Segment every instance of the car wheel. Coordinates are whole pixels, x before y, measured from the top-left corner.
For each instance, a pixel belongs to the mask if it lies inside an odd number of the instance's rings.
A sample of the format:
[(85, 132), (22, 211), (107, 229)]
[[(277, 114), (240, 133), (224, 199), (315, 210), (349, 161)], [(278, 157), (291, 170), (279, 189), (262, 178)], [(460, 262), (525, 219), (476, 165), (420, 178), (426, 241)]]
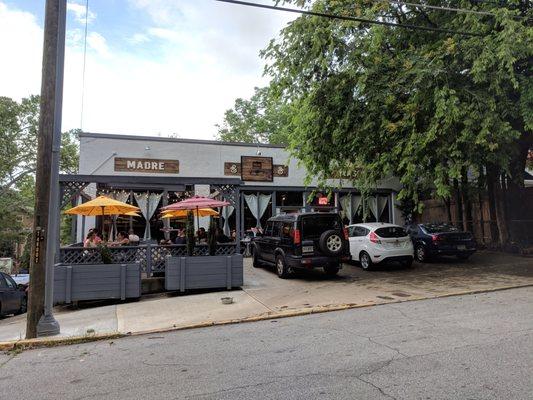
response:
[(456, 257), (460, 260), (467, 260), (470, 256), (470, 254), (458, 254)]
[(336, 276), (340, 269), (338, 264), (334, 264), (332, 265), (328, 265), (324, 267), (324, 271), (326, 275), (331, 277)]
[(253, 260), (252, 264), (254, 268), (259, 268), (261, 267), (261, 263), (260, 262), (257, 254), (257, 250), (255, 248), (253, 251), (253, 256), (252, 254)]
[(360, 255), (360, 263), (361, 267), (365, 270), (368, 270), (372, 268), (372, 265), (373, 263), (368, 253), (364, 252), (363, 251)]
[(319, 239), (319, 247), (323, 253), (332, 256), (339, 256), (343, 252), (345, 245), (342, 238), (342, 233), (338, 232), (334, 230), (330, 230), (322, 233)]
[(19, 309), (16, 314), (16, 315), (20, 315), (21, 314), (26, 313), (27, 309), (27, 298), (24, 296), (21, 300), (21, 304)]
[(415, 256), (418, 262), (427, 262), (428, 256), (427, 257), (427, 252), (425, 246), (421, 245), (417, 245), (415, 249)]
[(276, 270), (278, 277), (283, 279), (287, 278), (289, 274), (288, 269), (286, 265), (284, 257), (282, 255), (278, 255), (276, 258)]

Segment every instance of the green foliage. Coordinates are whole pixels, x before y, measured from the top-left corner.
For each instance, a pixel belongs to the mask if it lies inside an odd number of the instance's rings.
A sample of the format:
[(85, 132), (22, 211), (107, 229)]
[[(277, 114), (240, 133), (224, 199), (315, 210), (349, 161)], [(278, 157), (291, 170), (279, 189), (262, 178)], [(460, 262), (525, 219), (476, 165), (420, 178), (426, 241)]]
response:
[[(291, 105), (291, 117), (287, 119), (290, 149), (307, 169), (310, 177), (317, 177), (322, 182), (341, 173), (366, 192), (380, 180), (392, 176), (398, 177), (403, 187), (398, 198), (408, 200), (418, 207), (420, 192), (430, 188), (440, 197), (450, 197), (453, 179), (461, 180), (467, 171), (479, 172), (480, 166), (493, 165), (520, 181), (520, 174), (510, 172), (523, 170), (525, 158), (518, 153), (521, 148), (533, 145), (533, 85), (531, 74), (533, 31), (530, 25), (514, 17), (527, 13), (531, 17), (531, 8), (514, 10), (461, 0), (456, 6), (481, 9), (493, 13), (495, 17), (445, 12), (362, 0), (296, 1), (282, 2), (308, 6), (316, 11), (345, 15), (353, 15), (399, 23), (470, 31), (486, 35), (473, 37), (395, 28), (307, 16), (302, 16), (290, 23), (262, 53), (267, 61), (266, 71), (272, 78), (269, 92), (278, 102)], [(520, 7), (526, 3), (514, 1)]]
[[(36, 163), (40, 100), (39, 96), (31, 96), (18, 102), (6, 97), (0, 97), (0, 151), (1, 155), (0, 160), (0, 242), (10, 243), (11, 247), (25, 237), (33, 213), (35, 180), (34, 176)], [(78, 130), (74, 130), (63, 133), (60, 164), (61, 173), (77, 173), (79, 151), (77, 141)]]
[(255, 94), (248, 100), (240, 98), (235, 101), (234, 109), (226, 110), (222, 126), (217, 125), (218, 131), (218, 138), (223, 141), (233, 142), (284, 144), (287, 143), (287, 132), (284, 128), (287, 126), (290, 115), (290, 106), (282, 103), (278, 101), (272, 96), (268, 87), (264, 88), (255, 88)]
[(100, 253), (103, 265), (104, 264), (112, 264), (113, 262), (113, 258), (112, 254), (110, 250), (107, 246), (99, 244), (98, 249)]

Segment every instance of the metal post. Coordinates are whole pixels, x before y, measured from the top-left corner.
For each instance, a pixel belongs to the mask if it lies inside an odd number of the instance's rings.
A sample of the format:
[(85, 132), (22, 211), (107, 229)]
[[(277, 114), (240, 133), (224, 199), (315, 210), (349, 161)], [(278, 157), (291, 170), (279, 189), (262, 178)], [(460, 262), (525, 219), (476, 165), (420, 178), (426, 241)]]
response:
[(273, 216), (277, 215), (276, 210), (276, 206), (277, 208), (276, 201), (277, 193), (278, 192), (274, 191), (272, 193), (272, 205), (271, 203), (272, 210), (271, 215)]
[(46, 246), (46, 267), (44, 312), (37, 325), (37, 336), (45, 336), (59, 334), (60, 330), (59, 324), (53, 315), (53, 301), (54, 267), (56, 256), (57, 244), (59, 240), (60, 201), (59, 190), (59, 165), (61, 141), (61, 131), (63, 88), (65, 44), (66, 14), (66, 0), (58, 0), (58, 5), (57, 43), (55, 95), (55, 107), (51, 164), (50, 195), (48, 222), (48, 238)]
[[(164, 227), (164, 239), (169, 241), (170, 237), (170, 231), (169, 233), (170, 225), (170, 219), (166, 217), (163, 221)], [(166, 189), (163, 191), (162, 200), (162, 206), (164, 207), (168, 205), (168, 192)]]
[(236, 203), (240, 206), (238, 208), (236, 205), (236, 237), (238, 241), (239, 239), (240, 241), (241, 237), (237, 235), (242, 232), (244, 232), (245, 227), (244, 226), (244, 197), (239, 190), (238, 202)]
[(257, 214), (256, 219), (256, 227), (260, 227), (261, 226), (260, 219), (260, 206), (259, 202), (260, 192), (258, 192), (256, 193), (257, 197), (257, 205), (256, 210)]
[(240, 225), (243, 218), (241, 215), (241, 211), (242, 199), (240, 193), (240, 187), (233, 187), (234, 193), (233, 199), (236, 199), (234, 206), (235, 207), (236, 221), (236, 254), (240, 254), (241, 246), (241, 230)]

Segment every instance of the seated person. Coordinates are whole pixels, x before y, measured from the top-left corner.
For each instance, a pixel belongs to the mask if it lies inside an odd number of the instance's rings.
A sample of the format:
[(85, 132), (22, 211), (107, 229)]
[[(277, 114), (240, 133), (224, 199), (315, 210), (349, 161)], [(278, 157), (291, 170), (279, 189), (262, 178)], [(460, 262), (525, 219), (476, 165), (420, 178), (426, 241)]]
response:
[(231, 239), (222, 232), (224, 231), (220, 228), (216, 228), (215, 233), (215, 238), (217, 243), (227, 243), (231, 242)]
[(207, 243), (208, 239), (207, 234), (205, 228), (201, 227), (198, 231), (197, 234), (197, 238), (199, 243)]
[(184, 229), (180, 229), (179, 231), (178, 229), (178, 233), (175, 240), (175, 244), (182, 245), (182, 244), (186, 244), (186, 236), (185, 231)]
[(140, 240), (139, 236), (135, 234), (133, 229), (130, 229), (128, 233), (129, 233), (128, 239), (129, 239), (130, 244), (135, 245), (139, 244)]
[(122, 232), (119, 232), (115, 241), (110, 243), (109, 242), (109, 246), (117, 247), (118, 246), (124, 246), (129, 245), (129, 240), (128, 236), (125, 232), (121, 231)]
[(88, 233), (86, 238), (84, 242), (84, 247), (87, 248), (96, 248), (101, 241), (97, 241), (97, 238), (93, 230), (90, 230)]

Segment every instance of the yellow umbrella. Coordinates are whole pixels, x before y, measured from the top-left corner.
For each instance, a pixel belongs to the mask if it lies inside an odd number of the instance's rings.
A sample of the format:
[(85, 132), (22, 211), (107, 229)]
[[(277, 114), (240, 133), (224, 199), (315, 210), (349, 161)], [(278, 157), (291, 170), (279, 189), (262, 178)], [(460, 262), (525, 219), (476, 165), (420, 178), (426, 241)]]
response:
[(141, 217), (141, 215), (137, 213), (139, 212), (133, 211), (131, 211), (126, 213), (123, 215), (128, 216), (137, 217)]
[(65, 211), (66, 214), (75, 215), (93, 216), (116, 215), (127, 214), (125, 213), (140, 211), (138, 207), (112, 199), (105, 196), (100, 196), (86, 203), (84, 203)]
[(192, 211), (193, 215), (198, 217), (215, 216), (219, 216), (218, 212), (210, 208), (203, 208), (196, 210), (197, 209), (191, 210), (170, 210), (162, 212), (161, 218), (186, 218), (189, 211)]

